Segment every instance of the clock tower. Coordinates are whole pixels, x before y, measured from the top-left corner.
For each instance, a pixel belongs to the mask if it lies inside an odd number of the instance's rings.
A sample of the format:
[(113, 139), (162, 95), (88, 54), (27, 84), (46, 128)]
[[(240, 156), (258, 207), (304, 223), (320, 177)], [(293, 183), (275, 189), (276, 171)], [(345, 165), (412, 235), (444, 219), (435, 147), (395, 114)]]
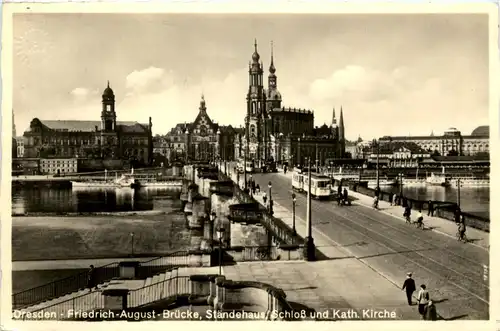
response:
[(118, 156), (118, 142), (116, 122), (115, 101), (115, 96), (113, 90), (111, 89), (108, 80), (108, 84), (102, 95), (101, 129), (100, 132), (100, 140), (98, 143), (99, 146), (100, 144), (101, 156), (104, 157), (114, 158)]

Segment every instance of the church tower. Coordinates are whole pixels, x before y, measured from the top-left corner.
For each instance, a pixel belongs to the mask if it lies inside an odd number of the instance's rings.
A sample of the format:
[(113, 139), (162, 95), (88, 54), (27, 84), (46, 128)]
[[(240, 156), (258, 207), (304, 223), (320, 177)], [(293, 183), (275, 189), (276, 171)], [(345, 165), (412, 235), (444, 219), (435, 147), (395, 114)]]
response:
[(102, 157), (110, 158), (114, 158), (119, 156), (117, 133), (116, 123), (115, 100), (115, 96), (113, 90), (110, 88), (108, 80), (108, 84), (102, 95), (102, 103), (101, 122), (100, 139), (97, 143), (100, 147)]
[(340, 154), (342, 158), (345, 154), (345, 130), (343, 116), (343, 110), (341, 105), (339, 124), (338, 131), (338, 136), (340, 148)]
[(249, 89), (247, 95), (247, 114), (245, 119), (246, 129), (245, 137), (250, 140), (248, 141), (249, 148), (249, 159), (258, 161), (267, 157), (266, 148), (263, 147), (267, 145), (267, 131), (266, 125), (267, 121), (266, 100), (263, 83), (263, 64), (260, 60), (260, 56), (257, 50), (257, 42), (255, 39), (254, 52), (252, 56), (252, 60), (249, 65)]
[(277, 82), (276, 69), (274, 64), (273, 43), (271, 41), (271, 61), (269, 69), (268, 84), (268, 89), (266, 95), (267, 101), (266, 108), (268, 113), (277, 108), (281, 108), (282, 97), (277, 87)]
[(112, 132), (116, 131), (116, 124), (115, 101), (115, 96), (113, 90), (111, 89), (108, 80), (108, 84), (102, 95), (102, 101), (101, 124), (101, 132)]
[(336, 117), (335, 108), (333, 108), (332, 124), (331, 125), (332, 136), (335, 138), (337, 138), (338, 134), (338, 127)]

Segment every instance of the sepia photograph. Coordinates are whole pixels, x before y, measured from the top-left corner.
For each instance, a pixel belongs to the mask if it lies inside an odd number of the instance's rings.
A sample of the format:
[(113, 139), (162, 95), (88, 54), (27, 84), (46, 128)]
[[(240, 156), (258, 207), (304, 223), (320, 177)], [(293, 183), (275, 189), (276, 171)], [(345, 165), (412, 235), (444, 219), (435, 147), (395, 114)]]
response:
[(13, 6), (5, 12), (4, 52), (10, 52), (10, 80), (2, 81), (11, 88), (10, 103), (1, 110), (12, 122), (11, 176), (1, 182), (9, 186), (11, 213), (11, 272), (10, 279), (11, 318), (18, 326), (27, 321), (332, 321), (490, 321), (490, 132), (498, 132), (490, 113), (498, 92), (492, 88), (492, 61), (498, 60), (492, 38), (498, 22), (494, 7), (482, 6), (467, 11), (379, 12), (262, 12), (118, 11), (55, 10)]

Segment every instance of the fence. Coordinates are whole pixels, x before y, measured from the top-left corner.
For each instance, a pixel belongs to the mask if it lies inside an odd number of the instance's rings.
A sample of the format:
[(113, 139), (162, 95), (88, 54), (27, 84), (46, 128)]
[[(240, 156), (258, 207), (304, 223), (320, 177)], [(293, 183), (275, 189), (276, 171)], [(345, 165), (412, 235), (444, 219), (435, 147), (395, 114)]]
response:
[[(434, 215), (441, 218), (451, 221), (455, 221), (455, 212), (458, 206), (457, 203), (432, 200), (432, 202), (434, 209)], [(490, 219), (468, 213), (462, 212), (459, 214), (465, 216), (467, 226), (469, 226), (489, 233), (490, 225)], [(424, 211), (429, 209), (429, 200), (420, 200), (404, 197), (413, 210), (420, 210)], [(354, 191), (371, 197), (375, 197), (375, 189), (362, 186), (355, 183), (348, 183), (350, 189)], [(388, 192), (380, 191), (379, 200), (390, 202), (394, 194)], [(335, 182), (338, 186), (338, 181)]]
[[(76, 292), (88, 286), (88, 272), (82, 272), (77, 274), (36, 287), (20, 292), (16, 293), (12, 295), (12, 305), (14, 309), (17, 309), (29, 306), (74, 292)], [(174, 266), (185, 266), (189, 265), (191, 258), (191, 252), (187, 251), (178, 251), (165, 256), (156, 258), (140, 263), (137, 272), (137, 278), (146, 278)], [(93, 276), (96, 284), (98, 284), (109, 281), (120, 276), (119, 262), (115, 262), (94, 269)]]

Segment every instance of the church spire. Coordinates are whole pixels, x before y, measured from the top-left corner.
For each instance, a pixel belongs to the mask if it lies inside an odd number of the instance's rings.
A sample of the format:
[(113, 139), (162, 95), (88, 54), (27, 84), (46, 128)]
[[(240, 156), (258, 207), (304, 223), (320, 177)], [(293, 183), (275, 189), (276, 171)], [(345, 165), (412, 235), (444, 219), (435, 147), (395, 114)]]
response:
[(336, 118), (335, 107), (333, 107), (333, 111), (332, 122), (332, 127), (338, 126), (337, 125)]
[(270, 65), (269, 70), (272, 76), (273, 75), (274, 75), (276, 71), (276, 69), (274, 65), (273, 47), (273, 41), (271, 41), (271, 61)]
[(339, 139), (341, 140), (345, 140), (345, 132), (343, 116), (343, 111), (342, 106), (341, 106), (339, 122)]

